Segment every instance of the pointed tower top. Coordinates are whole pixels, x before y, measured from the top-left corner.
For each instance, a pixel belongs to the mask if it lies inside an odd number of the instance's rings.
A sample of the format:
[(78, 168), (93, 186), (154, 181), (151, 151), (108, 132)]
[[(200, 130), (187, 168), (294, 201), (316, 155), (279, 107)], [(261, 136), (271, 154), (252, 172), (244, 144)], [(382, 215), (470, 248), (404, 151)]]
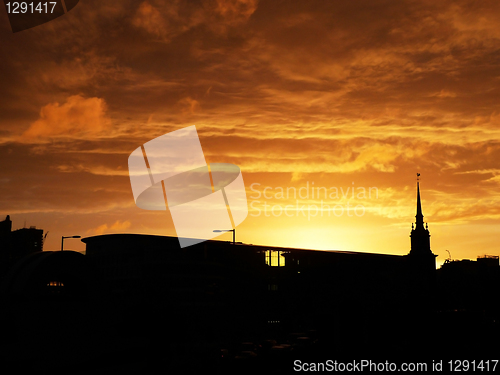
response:
[(423, 217), (424, 217), (422, 213), (421, 202), (419, 186), (419, 181), (420, 173), (417, 173), (417, 203), (416, 222), (417, 228), (420, 226), (424, 227), (423, 226)]
[[(427, 257), (433, 261), (429, 263), (429, 267), (435, 270), (435, 256), (432, 252), (430, 248), (430, 235), (427, 224), (424, 228), (424, 225), (421, 202), (419, 180), (420, 175), (421, 174), (417, 173), (417, 203), (416, 224), (414, 229), (412, 224), (412, 230), (410, 235), (411, 239), (411, 249), (409, 255), (416, 256), (417, 258), (422, 256)], [(433, 256), (431, 258), (428, 256)]]

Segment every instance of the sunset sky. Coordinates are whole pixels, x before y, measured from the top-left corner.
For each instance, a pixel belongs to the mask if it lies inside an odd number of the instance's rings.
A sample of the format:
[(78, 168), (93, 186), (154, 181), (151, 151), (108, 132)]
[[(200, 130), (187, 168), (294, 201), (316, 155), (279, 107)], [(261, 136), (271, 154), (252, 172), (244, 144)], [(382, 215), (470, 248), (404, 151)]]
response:
[[(431, 247), (440, 265), (448, 256), (447, 249), (454, 259), (500, 254), (500, 23), (500, 1), (377, 1), (291, 1), (225, 0), (189, 1), (130, 0), (110, 1), (82, 0), (70, 13), (40, 26), (13, 34), (3, 5), (0, 11), (0, 220), (10, 213), (14, 229), (34, 225), (48, 233), (45, 250), (59, 249), (61, 235), (89, 236), (107, 233), (138, 233), (176, 235), (169, 212), (146, 211), (135, 206), (128, 174), (128, 155), (143, 143), (174, 130), (195, 125), (208, 163), (236, 163), (241, 169), (247, 192), (249, 215), (236, 229), (236, 241), (263, 245), (403, 254), (410, 252), (409, 235), (416, 211), (416, 173), (420, 172), (424, 221), (429, 223)], [(84, 244), (75, 239), (65, 241), (65, 248), (84, 251)], [(230, 240), (232, 234), (223, 234), (217, 239)], [(359, 206), (357, 214), (345, 208)], [(334, 212), (324, 207), (340, 206)]]

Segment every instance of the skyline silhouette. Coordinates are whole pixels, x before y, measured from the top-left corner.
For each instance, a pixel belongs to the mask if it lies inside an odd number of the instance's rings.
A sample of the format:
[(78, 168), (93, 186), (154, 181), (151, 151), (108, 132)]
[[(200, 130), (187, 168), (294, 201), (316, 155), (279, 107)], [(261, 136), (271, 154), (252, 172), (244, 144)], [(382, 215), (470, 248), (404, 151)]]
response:
[[(37, 7), (5, 0), (0, 19), (0, 317), (0, 372), (121, 373), (158, 373), (157, 368), (178, 367), (186, 373), (276, 373), (293, 371), (293, 360), (320, 361), (344, 357), (439, 357), (452, 353), (456, 358), (498, 356), (499, 302), (500, 160), (500, 62), (498, 58), (500, 2), (460, 0), (261, 1), (257, 0), (132, 1), (66, 0)], [(52, 4), (54, 13), (40, 14)]]
[[(475, 355), (484, 358), (498, 353), (500, 305), (495, 296), (500, 283), (500, 269), (498, 256), (485, 256), (475, 260), (449, 261), (436, 271), (435, 256), (430, 249), (429, 230), (424, 225), (419, 183), (417, 183), (416, 218), (410, 237), (411, 250), (405, 255), (379, 254), (358, 252), (310, 250), (209, 240), (183, 249), (176, 237), (129, 234), (111, 234), (82, 238), (87, 247), (85, 255), (72, 251), (36, 251), (31, 247), (29, 253), (16, 258), (1, 280), (2, 322), (2, 358), (8, 366), (18, 367), (21, 362), (27, 371), (38, 366), (48, 371), (63, 370), (69, 373), (91, 373), (110, 366), (120, 370), (131, 366), (144, 373), (154, 373), (162, 363), (170, 369), (182, 368), (189, 373), (205, 370), (221, 374), (250, 373), (271, 369), (279, 373), (290, 373), (293, 360), (322, 361), (333, 358), (429, 358), (444, 348), (455, 357)], [(2, 254), (17, 247), (7, 234), (12, 234), (10, 220), (1, 222), (0, 250)], [(61, 354), (56, 359), (51, 355), (55, 351)], [(36, 240), (43, 238), (39, 229)]]

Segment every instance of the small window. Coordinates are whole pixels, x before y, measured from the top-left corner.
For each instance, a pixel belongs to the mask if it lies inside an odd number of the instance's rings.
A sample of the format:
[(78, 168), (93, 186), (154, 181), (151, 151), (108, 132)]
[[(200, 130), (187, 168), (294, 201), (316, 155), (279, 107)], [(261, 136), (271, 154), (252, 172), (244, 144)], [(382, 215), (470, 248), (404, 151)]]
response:
[(65, 285), (62, 282), (58, 281), (51, 281), (47, 283), (47, 287), (62, 287)]
[(284, 253), (283, 251), (275, 250), (267, 250), (265, 253), (265, 257), (266, 265), (272, 266), (275, 267), (281, 267), (285, 266), (285, 260)]

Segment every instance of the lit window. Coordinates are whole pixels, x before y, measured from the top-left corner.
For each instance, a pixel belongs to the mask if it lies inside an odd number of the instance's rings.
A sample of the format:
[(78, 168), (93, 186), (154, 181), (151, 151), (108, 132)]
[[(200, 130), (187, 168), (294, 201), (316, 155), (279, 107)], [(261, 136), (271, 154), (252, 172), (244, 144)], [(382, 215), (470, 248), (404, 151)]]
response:
[(47, 283), (47, 286), (50, 287), (61, 287), (65, 285), (62, 282), (58, 281), (51, 281)]
[(266, 250), (265, 255), (266, 265), (273, 266), (281, 267), (285, 266), (285, 261), (284, 252), (277, 250)]

